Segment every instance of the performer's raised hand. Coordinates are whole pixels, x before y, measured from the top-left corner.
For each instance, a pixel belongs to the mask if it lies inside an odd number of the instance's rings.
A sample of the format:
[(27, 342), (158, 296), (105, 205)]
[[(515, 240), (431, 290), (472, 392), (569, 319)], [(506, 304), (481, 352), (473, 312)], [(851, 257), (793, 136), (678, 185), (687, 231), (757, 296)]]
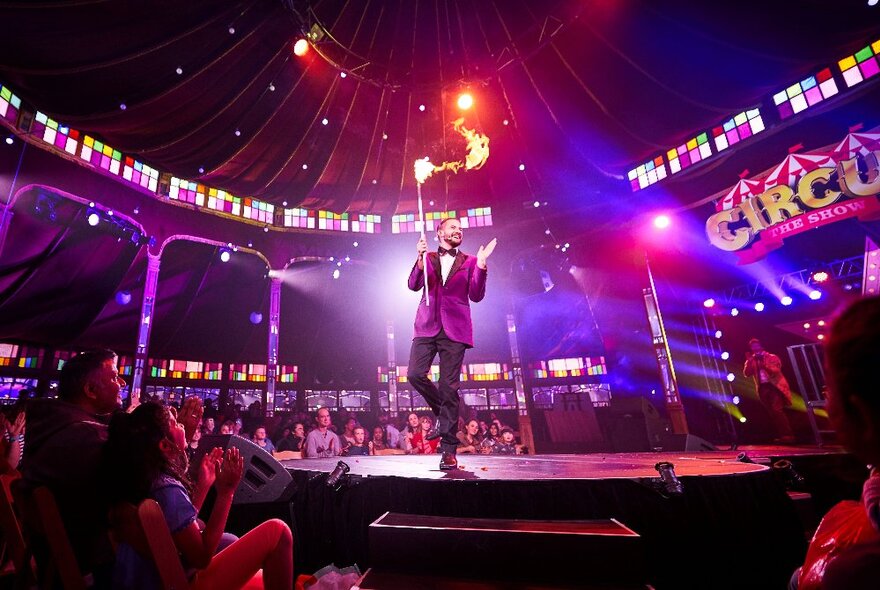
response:
[(427, 242), (424, 236), (419, 239), (417, 246), (417, 253), (420, 258), (427, 250)]
[(485, 269), (487, 267), (486, 262), (487, 258), (491, 255), (495, 248), (497, 244), (497, 238), (493, 238), (488, 244), (484, 246), (480, 246), (476, 256), (477, 256), (477, 266), (482, 269)]

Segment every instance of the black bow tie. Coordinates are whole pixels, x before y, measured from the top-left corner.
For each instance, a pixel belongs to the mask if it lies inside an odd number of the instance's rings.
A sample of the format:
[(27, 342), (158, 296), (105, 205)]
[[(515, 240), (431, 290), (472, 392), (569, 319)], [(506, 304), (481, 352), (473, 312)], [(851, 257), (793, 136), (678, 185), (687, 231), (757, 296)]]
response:
[(453, 257), (455, 257), (456, 256), (458, 252), (456, 248), (452, 248), (448, 249), (448, 250), (442, 247), (438, 247), (438, 255), (443, 256), (441, 255), (447, 254)]

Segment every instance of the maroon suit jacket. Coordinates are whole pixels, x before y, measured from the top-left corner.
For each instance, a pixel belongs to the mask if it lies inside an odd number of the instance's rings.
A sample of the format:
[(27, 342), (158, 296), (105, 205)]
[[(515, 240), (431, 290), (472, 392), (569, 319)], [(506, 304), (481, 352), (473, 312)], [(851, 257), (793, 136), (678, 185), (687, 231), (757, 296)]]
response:
[[(429, 270), (428, 283), (428, 292), (430, 299), (430, 306), (425, 306), (425, 299), (423, 295), (418, 308), (414, 325), (414, 337), (434, 337), (443, 329), (450, 340), (466, 344), (469, 348), (473, 346), (473, 331), (469, 301), (478, 302), (484, 298), (487, 278), (487, 270), (478, 268), (476, 264), (476, 256), (467, 255), (459, 251), (451, 269), (445, 285), (442, 282), (439, 255), (435, 252), (428, 252), (427, 261)], [(416, 262), (409, 276), (408, 287), (414, 291), (422, 291), (424, 282), (423, 273)]]

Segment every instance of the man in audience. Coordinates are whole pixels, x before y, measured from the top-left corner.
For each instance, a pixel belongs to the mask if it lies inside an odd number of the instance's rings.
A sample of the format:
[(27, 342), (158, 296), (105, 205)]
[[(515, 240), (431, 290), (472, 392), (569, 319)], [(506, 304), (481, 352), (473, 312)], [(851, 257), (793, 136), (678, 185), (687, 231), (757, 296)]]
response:
[(382, 409), (379, 414), (379, 422), (385, 434), (385, 444), (390, 448), (400, 448), (401, 441), (400, 440), (401, 437), (400, 432), (390, 420), (389, 411)]
[(253, 441), (261, 448), (270, 453), (272, 453), (275, 449), (274, 445), (271, 440), (267, 437), (265, 425), (258, 425), (254, 432)]
[(328, 408), (320, 408), (316, 414), (317, 428), (308, 433), (306, 438), (305, 453), (305, 458), (312, 458), (331, 457), (338, 456), (342, 450), (342, 446), (339, 437), (330, 429), (331, 417)]
[[(877, 368), (880, 363), (880, 298), (874, 297), (854, 302), (834, 323), (825, 349), (829, 380), (828, 411), (830, 419), (845, 446), (869, 465), (880, 466), (880, 396), (874, 391)], [(875, 542), (856, 546), (842, 553), (828, 564), (823, 581), (823, 588), (848, 589), (877, 587), (880, 576), (880, 543)], [(875, 466), (864, 486), (863, 496), (868, 518), (876, 530), (880, 526), (880, 476)]]
[(53, 492), (81, 569), (99, 575), (112, 562), (113, 556), (106, 530), (105, 506), (95, 488), (101, 450), (107, 439), (110, 415), (121, 407), (120, 391), (126, 384), (117, 372), (117, 355), (108, 349), (79, 353), (65, 363), (61, 372), (57, 399), (34, 400), (28, 410), (22, 473), (26, 487), (31, 490), (45, 485)]
[(304, 425), (301, 423), (295, 423), (287, 436), (283, 437), (278, 443), (276, 449), (279, 451), (288, 451), (301, 452), (304, 446), (305, 436)]

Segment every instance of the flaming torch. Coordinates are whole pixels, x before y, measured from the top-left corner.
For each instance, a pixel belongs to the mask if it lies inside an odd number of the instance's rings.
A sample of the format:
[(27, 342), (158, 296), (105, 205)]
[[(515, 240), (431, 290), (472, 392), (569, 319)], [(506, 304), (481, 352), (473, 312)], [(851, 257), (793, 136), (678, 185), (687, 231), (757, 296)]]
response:
[[(416, 160), (414, 166), (414, 170), (417, 186), (419, 217), (421, 228), (421, 238), (426, 239), (426, 224), (424, 216), (421, 188), (423, 183), (435, 172), (447, 170), (457, 173), (459, 169), (463, 167), (467, 170), (475, 170), (481, 168), (487, 160), (489, 155), (489, 138), (471, 129), (464, 127), (464, 119), (460, 118), (452, 122), (453, 129), (467, 140), (468, 152), (463, 161), (445, 162), (439, 165), (434, 165), (428, 157)], [(424, 275), (424, 291), (426, 306), (429, 306), (428, 285), (427, 251), (423, 255), (422, 259)]]

